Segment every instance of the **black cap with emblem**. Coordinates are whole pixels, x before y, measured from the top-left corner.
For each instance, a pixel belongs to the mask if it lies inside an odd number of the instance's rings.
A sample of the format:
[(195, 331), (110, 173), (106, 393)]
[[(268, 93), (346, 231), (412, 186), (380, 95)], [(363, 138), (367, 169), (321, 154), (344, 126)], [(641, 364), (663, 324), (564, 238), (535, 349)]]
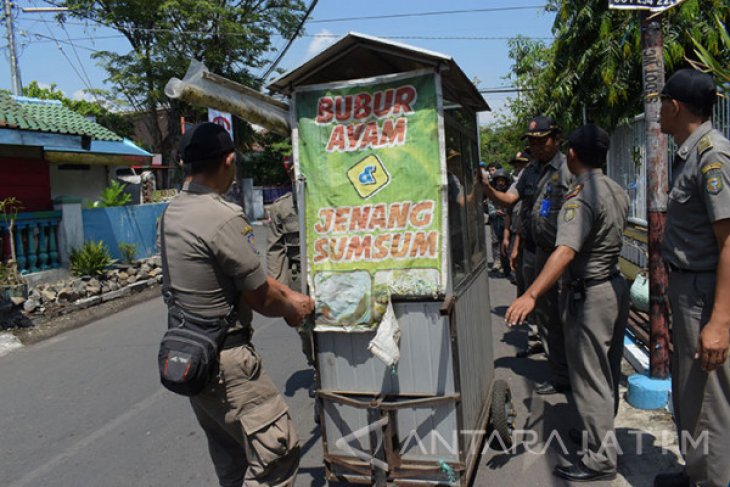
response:
[(610, 138), (608, 133), (601, 128), (593, 124), (586, 124), (573, 131), (568, 138), (568, 146), (575, 151), (582, 163), (594, 167), (600, 167), (605, 163), (606, 157), (610, 144)]
[(534, 118), (530, 121), (525, 137), (535, 137), (540, 138), (559, 133), (560, 131), (556, 121), (551, 117), (541, 115)]
[(690, 105), (699, 110), (705, 115), (710, 116), (717, 96), (715, 83), (711, 75), (694, 69), (680, 69), (673, 74), (665, 84), (660, 95), (663, 97), (676, 100)]
[(222, 126), (209, 122), (205, 122), (196, 125), (189, 130), (181, 143), (180, 150), (182, 154), (182, 158), (186, 164), (190, 164), (194, 166), (198, 163), (203, 163), (230, 153), (235, 151), (234, 144), (229, 134)]

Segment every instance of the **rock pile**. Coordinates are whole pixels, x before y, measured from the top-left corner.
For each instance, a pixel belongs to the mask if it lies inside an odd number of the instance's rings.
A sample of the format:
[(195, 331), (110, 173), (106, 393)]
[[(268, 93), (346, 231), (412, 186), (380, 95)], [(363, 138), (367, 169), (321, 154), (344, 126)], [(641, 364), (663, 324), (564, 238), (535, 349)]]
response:
[(154, 285), (162, 281), (161, 259), (158, 255), (150, 258), (138, 261), (132, 264), (119, 264), (107, 270), (102, 276), (74, 278), (50, 284), (41, 284), (31, 289), (26, 300), (15, 303), (22, 306), (24, 311), (29, 314), (47, 313), (50, 311), (65, 308), (86, 307), (104, 301), (130, 294), (133, 290), (140, 290), (145, 287)]

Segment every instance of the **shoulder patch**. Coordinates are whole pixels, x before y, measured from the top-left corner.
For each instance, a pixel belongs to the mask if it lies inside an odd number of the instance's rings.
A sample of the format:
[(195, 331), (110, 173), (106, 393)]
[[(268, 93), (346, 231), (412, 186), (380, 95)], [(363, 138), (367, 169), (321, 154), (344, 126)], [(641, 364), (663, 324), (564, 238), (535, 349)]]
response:
[(565, 199), (567, 200), (576, 197), (581, 192), (583, 188), (583, 184), (577, 184), (565, 195)]
[(702, 137), (698, 143), (698, 153), (701, 155), (713, 148), (713, 144), (711, 139), (710, 134), (708, 134), (703, 137)]
[(716, 195), (722, 191), (724, 186), (723, 181), (721, 177), (714, 177), (714, 176), (707, 179), (706, 184), (706, 190), (709, 194)]
[(571, 207), (570, 208), (566, 208), (563, 214), (563, 218), (564, 222), (568, 223), (574, 219), (575, 217), (575, 208)]
[(562, 206), (566, 209), (575, 209), (580, 207), (581, 206), (580, 203), (576, 202), (572, 202), (570, 203), (566, 203)]
[(558, 173), (557, 171), (554, 175), (553, 173), (552, 179), (551, 177), (552, 182), (558, 182), (560, 175), (559, 171)]
[(713, 163), (704, 164), (706, 165), (702, 166), (701, 171), (703, 175), (708, 173), (711, 171), (715, 170), (722, 169), (723, 165), (721, 162), (711, 162)]
[(241, 232), (250, 247), (254, 253), (258, 255), (258, 251), (256, 247), (256, 242), (253, 227), (247, 224), (246, 224)]

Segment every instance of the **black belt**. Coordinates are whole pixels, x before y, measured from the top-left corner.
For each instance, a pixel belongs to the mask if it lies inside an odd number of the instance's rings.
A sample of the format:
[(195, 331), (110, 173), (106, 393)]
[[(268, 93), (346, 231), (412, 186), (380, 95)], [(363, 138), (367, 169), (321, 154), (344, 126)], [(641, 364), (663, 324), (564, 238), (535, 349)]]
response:
[(612, 280), (620, 275), (619, 271), (608, 276), (603, 278), (581, 279), (576, 279), (570, 282), (570, 287), (592, 287)]
[(684, 274), (693, 274), (706, 273), (710, 273), (714, 274), (716, 271), (715, 269), (711, 270), (696, 270), (684, 269), (680, 268), (673, 264), (668, 262), (668, 266), (671, 272), (679, 273)]
[(248, 329), (243, 329), (241, 330), (237, 330), (230, 333), (225, 337), (221, 350), (226, 350), (239, 347), (250, 343), (252, 332)]

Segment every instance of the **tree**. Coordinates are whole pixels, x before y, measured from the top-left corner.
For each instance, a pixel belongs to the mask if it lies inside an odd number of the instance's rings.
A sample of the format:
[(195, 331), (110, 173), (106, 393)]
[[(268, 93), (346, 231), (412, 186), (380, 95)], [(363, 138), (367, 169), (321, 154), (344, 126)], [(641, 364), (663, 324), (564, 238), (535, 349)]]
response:
[(508, 118), (504, 117), (501, 121), (480, 128), (480, 140), (481, 156), (482, 160), (488, 163), (493, 161), (501, 164), (502, 166), (507, 167), (517, 152), (521, 151), (526, 147), (526, 142), (523, 138), (526, 125), (518, 123), (515, 118)]
[[(127, 39), (131, 48), (126, 54), (104, 51), (93, 54), (106, 70), (115, 95), (124, 98), (134, 110), (157, 114), (159, 109), (165, 109), (162, 118), (167, 117), (169, 126), (175, 126), (180, 115), (191, 109), (178, 102), (173, 102), (164, 95), (164, 86), (171, 77), (182, 77), (191, 58), (202, 59), (211, 71), (233, 80), (257, 88), (261, 82), (250, 71), (263, 67), (266, 62), (266, 55), (273, 47), (272, 36), (279, 34), (286, 38), (293, 36), (304, 11), (302, 0), (164, 0), (160, 1), (138, 0), (61, 0), (59, 5), (70, 8), (68, 15), (115, 29)], [(163, 136), (160, 116), (150, 116), (150, 129), (157, 149), (168, 162), (173, 157), (179, 134), (175, 133)], [(67, 16), (63, 14), (58, 18), (63, 22)]]
[(285, 157), (291, 156), (292, 150), (290, 139), (270, 132), (255, 135), (255, 142), (250, 145), (259, 150), (250, 150), (244, 154), (242, 166), (240, 167), (243, 177), (253, 177), (255, 185), (275, 185), (288, 184), (289, 180), (282, 163)]
[[(109, 93), (102, 90), (93, 90), (92, 94), (99, 99), (95, 102), (84, 100), (75, 100), (67, 98), (61, 90), (57, 89), (57, 85), (51, 84), (50, 88), (43, 88), (38, 85), (37, 81), (33, 81), (28, 85), (22, 88), (24, 96), (41, 99), (61, 101), (64, 106), (77, 113), (83, 116), (93, 116), (98, 124), (123, 137), (132, 138), (134, 134), (133, 126), (130, 120), (122, 114), (111, 111), (105, 106), (105, 102), (109, 103), (110, 97)], [(84, 91), (89, 94), (89, 89)]]
[[(531, 114), (542, 113), (554, 116), (565, 130), (581, 125), (584, 116), (607, 128), (611, 128), (643, 111), (641, 60), (640, 17), (636, 11), (609, 10), (607, 0), (550, 0), (546, 9), (556, 13), (553, 29), (554, 41), (550, 48), (541, 49), (539, 45), (522, 42), (512, 45), (511, 54), (515, 62), (515, 77), (531, 90), (519, 101), (515, 101), (512, 107), (517, 116), (524, 116), (525, 110)], [(697, 59), (692, 38), (703, 39), (705, 47), (711, 55), (727, 60), (730, 55), (722, 46), (720, 31), (714, 17), (724, 26), (730, 16), (730, 3), (726, 0), (687, 0), (660, 16), (664, 37), (665, 64), (668, 72), (687, 66), (689, 60)], [(538, 61), (536, 73), (530, 73), (529, 57), (520, 57), (523, 52), (533, 53), (532, 59)]]
[[(695, 53), (697, 60), (691, 60), (690, 63), (694, 67), (702, 71), (712, 73), (716, 79), (719, 91), (725, 92), (728, 88), (728, 83), (730, 83), (730, 64), (722, 62), (715, 57), (708, 48), (703, 45), (703, 41), (693, 38), (695, 46)], [(720, 18), (716, 17), (716, 23), (721, 36), (722, 43), (725, 50), (730, 50), (730, 36)]]

